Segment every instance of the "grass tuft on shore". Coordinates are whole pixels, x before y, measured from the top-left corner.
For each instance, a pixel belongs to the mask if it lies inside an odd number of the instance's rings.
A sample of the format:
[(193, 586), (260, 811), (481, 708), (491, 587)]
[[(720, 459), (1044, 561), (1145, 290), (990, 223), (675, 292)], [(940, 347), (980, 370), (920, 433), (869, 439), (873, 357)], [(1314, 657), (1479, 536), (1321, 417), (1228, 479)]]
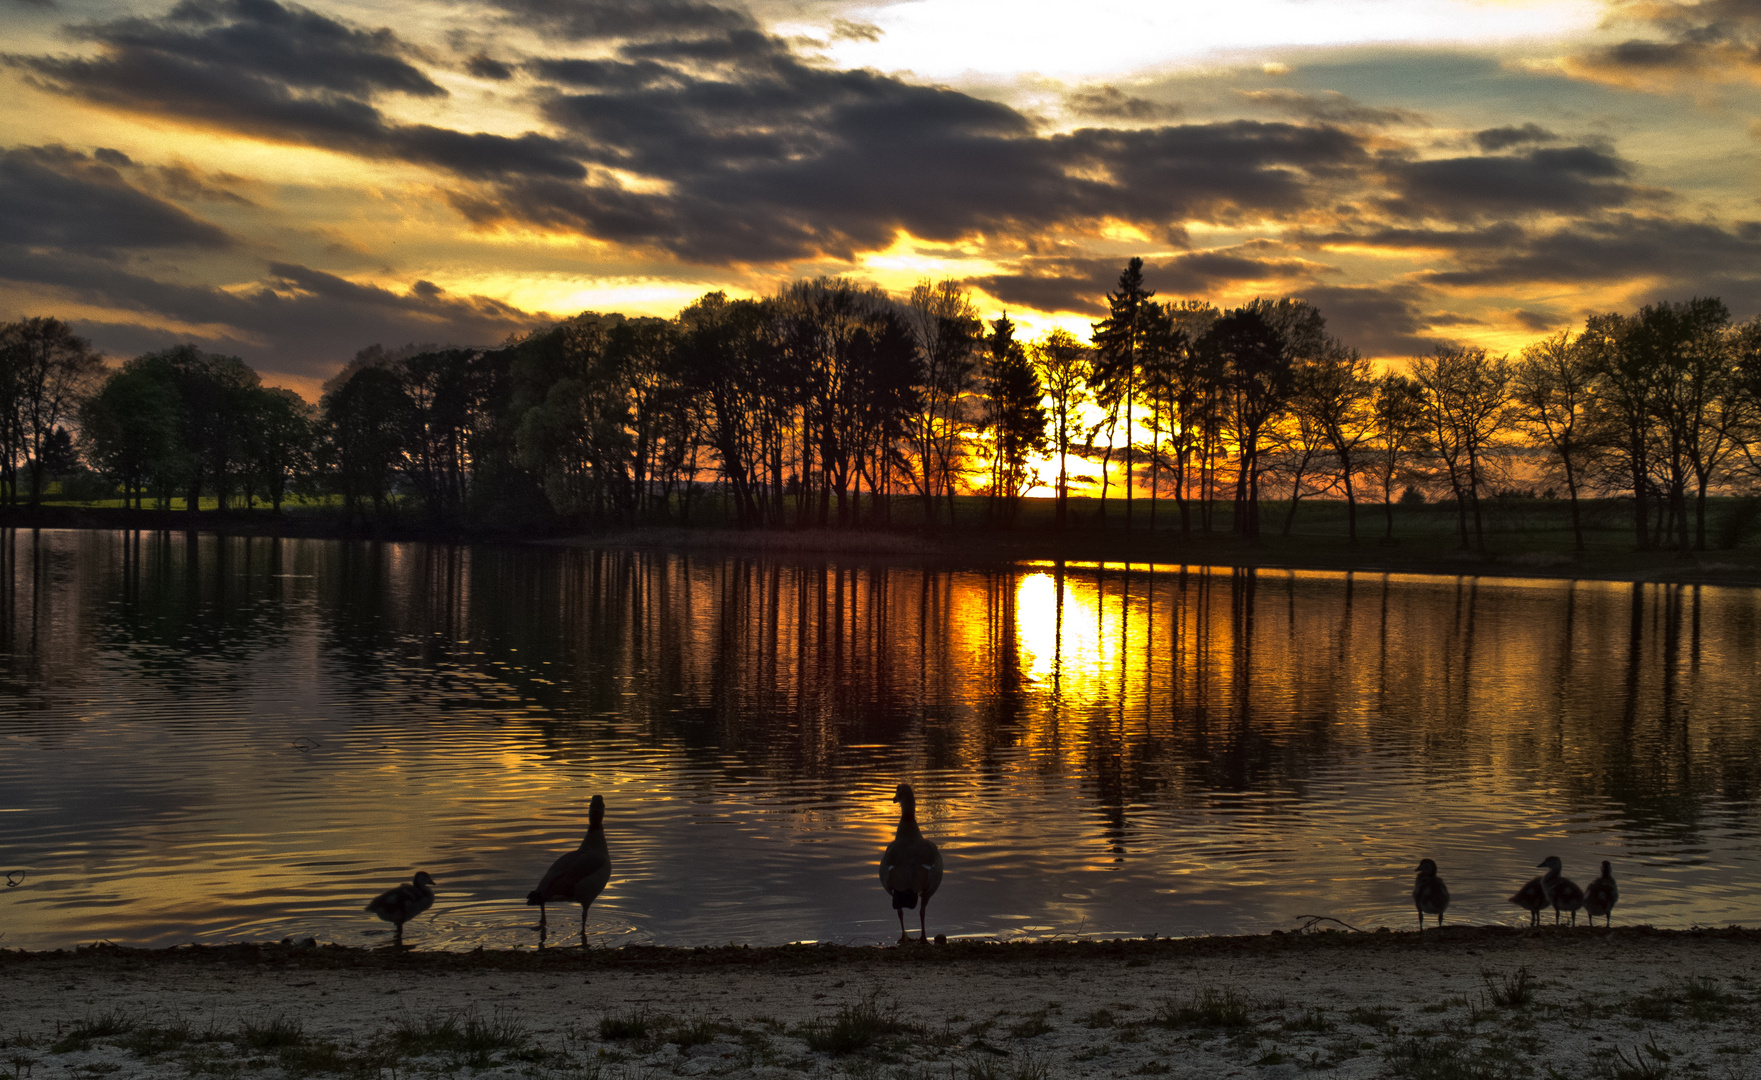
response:
[(119, 1007), (101, 1013), (90, 1015), (64, 1032), (57, 1024), (57, 1038), (49, 1047), (50, 1054), (62, 1054), (89, 1049), (92, 1040), (127, 1034), (137, 1026), (138, 1019)]
[(1166, 1028), (1236, 1029), (1251, 1026), (1251, 1000), (1233, 989), (1206, 988), (1183, 1001), (1169, 999), (1158, 1005), (1152, 1022)]
[(643, 1008), (620, 1015), (607, 1015), (599, 1021), (598, 1029), (600, 1038), (607, 1041), (622, 1041), (647, 1039), (654, 1022), (647, 1009)]
[(299, 1045), (305, 1040), (304, 1024), (296, 1018), (289, 1018), (281, 1013), (260, 1021), (246, 1021), (240, 1027), (240, 1043), (247, 1048), (262, 1051), (272, 1051)]
[(1482, 978), (1486, 986), (1488, 998), (1494, 1006), (1505, 1008), (1521, 1008), (1530, 1004), (1534, 997), (1534, 985), (1527, 967), (1519, 967), (1515, 973), (1498, 977), (1489, 972), (1482, 972)]
[(386, 1040), (393, 1049), (405, 1056), (418, 1057), (442, 1053), (457, 1062), (479, 1069), (488, 1066), (495, 1051), (516, 1049), (524, 1045), (528, 1036), (524, 1023), (515, 1017), (498, 1010), (488, 1020), (475, 1013), (457, 1014), (429, 1013), (419, 1017), (401, 1019), (387, 1034)]
[(857, 1053), (871, 1048), (883, 1038), (910, 1033), (915, 1028), (899, 1019), (895, 1005), (881, 1005), (876, 997), (841, 1006), (829, 1020), (818, 1021), (804, 1027), (799, 1034), (811, 1051), (838, 1057)]
[(1529, 1072), (1514, 1055), (1502, 1048), (1479, 1046), (1463, 1038), (1411, 1036), (1396, 1041), (1385, 1051), (1385, 1058), (1393, 1075), (1413, 1080), (1517, 1080)]

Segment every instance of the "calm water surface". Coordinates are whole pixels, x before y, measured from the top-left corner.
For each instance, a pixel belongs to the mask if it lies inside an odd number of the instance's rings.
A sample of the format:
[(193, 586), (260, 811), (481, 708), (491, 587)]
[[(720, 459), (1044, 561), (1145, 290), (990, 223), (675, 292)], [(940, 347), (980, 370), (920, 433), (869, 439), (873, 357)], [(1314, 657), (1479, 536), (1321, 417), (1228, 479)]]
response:
[(600, 944), (891, 940), (898, 933), (874, 866), (896, 820), (890, 792), (901, 778), (917, 784), (924, 829), (943, 845), (949, 876), (930, 910), (931, 932), (1001, 938), (1260, 932), (1311, 914), (1406, 928), (1412, 866), (1434, 856), (1455, 896), (1451, 920), (1514, 923), (1527, 917), (1503, 901), (1551, 853), (1582, 883), (1610, 858), (1623, 882), (1616, 922), (1761, 923), (1761, 730), (1756, 714), (1761, 591), (1705, 587), (1104, 566), (955, 570), (851, 560), (26, 531), (0, 533), (0, 869), (0, 947), (50, 948), (103, 939), (146, 945), (310, 935), (356, 945), (386, 941), (389, 928), (360, 911), (369, 896), (425, 868), (440, 881), (440, 901), (407, 934), (421, 948), (534, 945), (533, 918), (522, 899), (554, 856), (579, 842), (591, 794), (605, 794), (615, 874), (588, 927)]

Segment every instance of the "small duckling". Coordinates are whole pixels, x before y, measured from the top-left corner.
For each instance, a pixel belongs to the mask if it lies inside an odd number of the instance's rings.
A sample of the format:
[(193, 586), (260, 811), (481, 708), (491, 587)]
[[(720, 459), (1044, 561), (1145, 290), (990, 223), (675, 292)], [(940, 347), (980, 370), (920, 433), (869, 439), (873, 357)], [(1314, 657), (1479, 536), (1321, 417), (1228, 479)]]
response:
[(1611, 912), (1619, 898), (1618, 887), (1612, 874), (1610, 861), (1604, 860), (1601, 864), (1601, 876), (1591, 882), (1584, 891), (1583, 904), (1593, 926), (1595, 917), (1603, 916), (1611, 926)]
[(1548, 906), (1549, 902), (1543, 877), (1536, 877), (1523, 885), (1509, 900), (1513, 903), (1529, 912), (1531, 916), (1531, 926), (1539, 925), (1539, 912)]
[(1562, 863), (1558, 856), (1550, 856), (1538, 865), (1549, 867), (1548, 872), (1542, 879), (1548, 902), (1555, 911), (1557, 926), (1561, 912), (1570, 912), (1574, 927), (1576, 912), (1583, 904), (1583, 890), (1569, 879), (1562, 877)]
[(394, 922), (394, 945), (402, 946), (402, 925), (432, 907), (435, 897), (433, 889), (434, 880), (426, 871), (419, 871), (414, 876), (411, 883), (400, 885), (377, 896), (364, 909), (384, 920)]
[(1436, 863), (1431, 858), (1424, 858), (1418, 866), (1416, 880), (1412, 895), (1418, 914), (1420, 933), (1424, 926), (1424, 918), (1427, 913), (1436, 915), (1438, 928), (1443, 924), (1443, 916), (1451, 898), (1446, 886), (1438, 874)]

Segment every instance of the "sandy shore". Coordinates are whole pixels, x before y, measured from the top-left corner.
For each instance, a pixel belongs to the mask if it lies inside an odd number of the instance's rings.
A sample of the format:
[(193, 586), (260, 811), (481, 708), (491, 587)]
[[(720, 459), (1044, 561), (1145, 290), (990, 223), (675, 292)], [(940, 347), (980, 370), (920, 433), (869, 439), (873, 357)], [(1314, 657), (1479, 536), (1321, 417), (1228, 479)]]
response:
[(94, 947), (73, 953), (0, 953), (0, 1076), (27, 1078), (484, 1075), (543, 1078), (648, 1076), (998, 1078), (1147, 1075), (1282, 1078), (1320, 1070), (1337, 1077), (1741, 1077), (1761, 1074), (1761, 931), (1518, 931), (1486, 927), (1430, 933), (1324, 934), (1147, 941), (860, 948), (670, 949), (434, 954), (291, 946), (239, 946), (152, 951)]

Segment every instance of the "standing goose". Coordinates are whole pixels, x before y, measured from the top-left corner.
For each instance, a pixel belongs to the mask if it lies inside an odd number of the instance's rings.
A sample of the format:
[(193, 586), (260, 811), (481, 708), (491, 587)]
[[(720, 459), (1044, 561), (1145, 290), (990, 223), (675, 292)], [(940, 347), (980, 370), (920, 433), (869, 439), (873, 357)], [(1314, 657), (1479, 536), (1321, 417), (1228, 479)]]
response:
[(402, 946), (402, 925), (432, 907), (435, 897), (433, 886), (436, 882), (426, 871), (419, 871), (414, 876), (411, 883), (401, 885), (377, 895), (364, 909), (386, 921), (394, 922), (394, 945)]
[(603, 828), (604, 802), (602, 796), (594, 795), (590, 804), (589, 829), (579, 848), (558, 858), (544, 875), (539, 884), (527, 897), (527, 906), (540, 906), (541, 918), (539, 929), (541, 948), (547, 936), (546, 902), (573, 900), (581, 904), (581, 946), (586, 949), (585, 927), (590, 904), (608, 884), (610, 872), (610, 858)]
[(1544, 877), (1535, 877), (1528, 882), (1509, 898), (1511, 902), (1528, 911), (1531, 916), (1531, 926), (1539, 925), (1539, 912), (1549, 905), (1548, 884)]
[(1562, 876), (1562, 864), (1559, 856), (1550, 856), (1538, 865), (1548, 867), (1548, 872), (1542, 879), (1549, 903), (1555, 911), (1556, 926), (1561, 912), (1570, 912), (1574, 927), (1576, 913), (1583, 903), (1583, 890), (1572, 881)]
[(920, 914), (920, 940), (927, 941), (926, 918), (928, 900), (939, 888), (943, 874), (943, 860), (937, 846), (922, 835), (916, 820), (914, 791), (909, 784), (900, 783), (893, 800), (901, 805), (900, 819), (894, 840), (885, 849), (880, 865), (880, 880), (890, 894), (901, 925), (901, 945), (910, 940), (905, 927), (903, 910), (916, 907)]
[(1418, 866), (1416, 880), (1412, 895), (1418, 913), (1420, 933), (1422, 933), (1425, 915), (1429, 913), (1437, 916), (1437, 925), (1441, 927), (1445, 911), (1450, 901), (1449, 893), (1444, 883), (1438, 876), (1437, 866), (1432, 859), (1424, 858)]
[(1583, 904), (1593, 927), (1595, 918), (1599, 916), (1605, 917), (1611, 926), (1611, 912), (1619, 897), (1618, 887), (1612, 874), (1610, 861), (1604, 860), (1601, 864), (1601, 876), (1591, 882), (1584, 891)]

